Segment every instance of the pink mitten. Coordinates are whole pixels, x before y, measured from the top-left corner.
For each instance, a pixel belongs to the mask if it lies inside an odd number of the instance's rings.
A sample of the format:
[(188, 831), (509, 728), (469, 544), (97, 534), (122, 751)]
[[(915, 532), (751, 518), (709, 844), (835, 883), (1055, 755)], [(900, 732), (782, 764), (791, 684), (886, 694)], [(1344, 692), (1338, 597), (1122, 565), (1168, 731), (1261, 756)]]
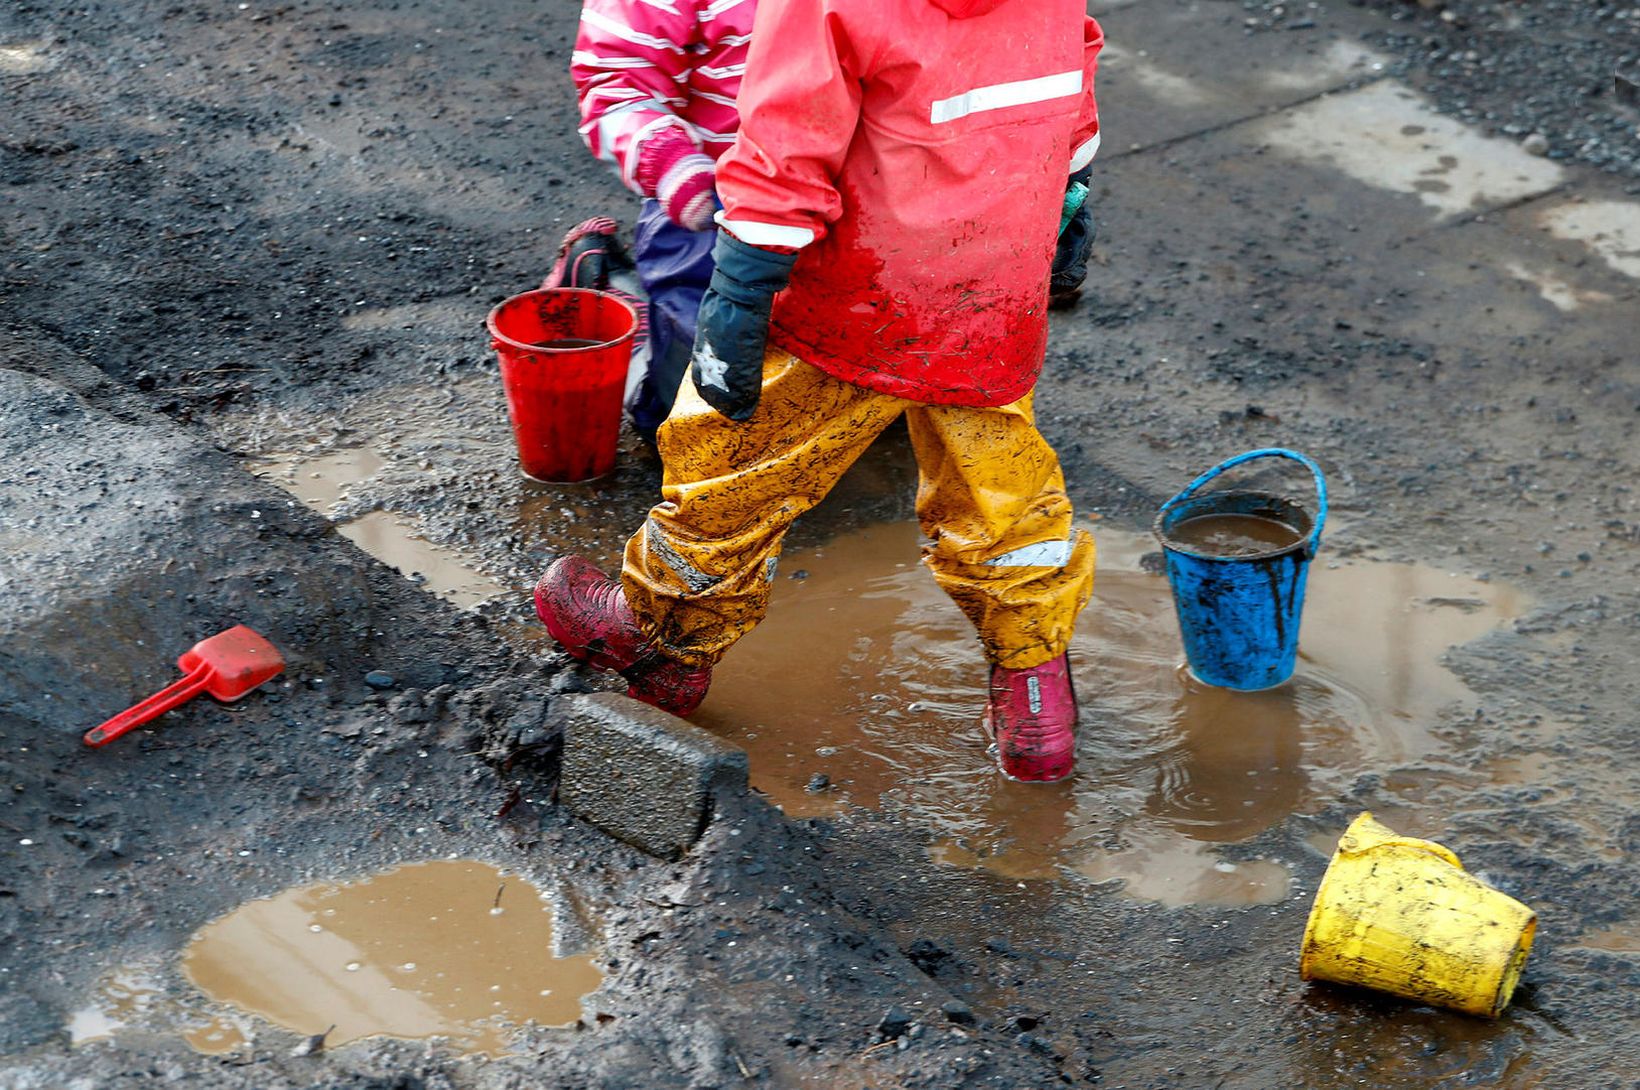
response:
[(644, 193), (651, 195), (661, 204), (668, 218), (681, 227), (697, 231), (710, 227), (717, 204), (713, 187), (715, 173), (713, 160), (701, 152), (681, 129), (668, 125), (641, 142), (634, 178)]

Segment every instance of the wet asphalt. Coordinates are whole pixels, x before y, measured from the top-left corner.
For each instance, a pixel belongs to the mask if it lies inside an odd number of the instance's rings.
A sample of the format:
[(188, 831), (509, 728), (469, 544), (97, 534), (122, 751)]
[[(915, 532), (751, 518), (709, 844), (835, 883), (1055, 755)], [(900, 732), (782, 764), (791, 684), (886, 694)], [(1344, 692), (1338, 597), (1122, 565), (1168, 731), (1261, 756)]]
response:
[[(1038, 408), (1080, 510), (1132, 534), (1195, 472), (1242, 448), (1291, 445), (1323, 463), (1335, 498), (1327, 548), (1342, 561), (1418, 564), (1521, 590), (1523, 614), (1439, 656), (1466, 693), (1418, 716), (1431, 753), (1357, 755), (1279, 822), (1209, 849), (1224, 864), (1274, 863), (1292, 877), (1280, 899), (1255, 905), (1163, 904), (1136, 894), (1138, 883), (947, 865), (915, 807), (889, 803), (788, 820), (754, 797), (680, 865), (653, 863), (576, 822), (553, 804), (557, 695), (606, 684), (571, 668), (532, 631), (525, 590), (547, 559), (571, 549), (610, 564), (654, 495), (659, 469), (630, 435), (615, 476), (584, 486), (543, 487), (518, 478), (481, 322), (490, 304), (538, 281), (565, 226), (630, 202), (578, 145), (565, 78), (573, 14), (505, 4), (15, 6), (0, 13), (0, 164), (5, 476), (0, 477), (0, 736), (8, 804), (0, 817), (0, 1085), (445, 1086), (947, 1086), (1300, 1087), (1619, 1086), (1633, 1083), (1631, 1000), (1640, 967), (1632, 893), (1640, 550), (1635, 481), (1640, 374), (1633, 347), (1640, 222), (1624, 113), (1594, 83), (1633, 59), (1634, 16), (1613, 6), (1199, 5), (1142, 0), (1101, 13), (1111, 43), (1100, 86), (1106, 138), (1093, 193), (1101, 237), (1086, 299), (1056, 321)], [(578, 915), (607, 980), (578, 1028), (528, 1033), (517, 1057), (483, 1063), (446, 1046), (380, 1041), (293, 1057), (303, 1035), (258, 1024), (252, 1043), (222, 1058), (196, 1055), (177, 1027), (220, 1013), (182, 977), (177, 955), (195, 930), (251, 896), (452, 854), (517, 869)], [(1330, 843), (1360, 809), (1452, 847), (1470, 868), (1538, 910), (1541, 930), (1515, 1005), (1495, 1023), (1298, 981), (1295, 946)], [(93, 755), (77, 739), (104, 714), (171, 679), (178, 652), (229, 623), (250, 623), (287, 651), (287, 673), (232, 709), (203, 702)], [(907, 518), (915, 479), (894, 433), (790, 542), (795, 553)], [(113, 1039), (72, 1047), (68, 1026), (134, 969), (164, 998)], [(257, 468), (367, 450), (371, 466), (313, 511)], [(382, 563), (411, 532), (498, 588), (446, 601), (439, 580)], [(1099, 849), (1125, 858), (1143, 801), (1089, 791)], [(373, 544), (335, 531), (372, 511), (402, 527)]]

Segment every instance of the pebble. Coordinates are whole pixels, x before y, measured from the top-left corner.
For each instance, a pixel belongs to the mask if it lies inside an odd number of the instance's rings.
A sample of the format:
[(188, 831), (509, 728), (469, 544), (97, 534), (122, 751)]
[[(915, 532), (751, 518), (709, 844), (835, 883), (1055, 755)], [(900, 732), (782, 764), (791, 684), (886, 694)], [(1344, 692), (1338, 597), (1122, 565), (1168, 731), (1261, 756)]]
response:
[(877, 1026), (877, 1031), (881, 1040), (885, 1041), (899, 1039), (911, 1025), (912, 1019), (909, 1013), (902, 1007), (894, 1005), (885, 1012)]
[(1522, 143), (1522, 149), (1528, 154), (1539, 157), (1547, 155), (1549, 148), (1548, 139), (1541, 133), (1534, 132), (1525, 137)]
[(959, 1025), (971, 1025), (975, 1023), (975, 1016), (970, 1006), (959, 999), (953, 999), (942, 1004), (941, 1010), (949, 1022)]
[(392, 688), (396, 683), (396, 678), (390, 673), (380, 670), (373, 670), (365, 674), (364, 681), (370, 687), (377, 690), (384, 690)]
[(809, 779), (806, 786), (806, 792), (813, 794), (823, 793), (828, 790), (831, 785), (829, 778), (825, 773), (816, 772)]

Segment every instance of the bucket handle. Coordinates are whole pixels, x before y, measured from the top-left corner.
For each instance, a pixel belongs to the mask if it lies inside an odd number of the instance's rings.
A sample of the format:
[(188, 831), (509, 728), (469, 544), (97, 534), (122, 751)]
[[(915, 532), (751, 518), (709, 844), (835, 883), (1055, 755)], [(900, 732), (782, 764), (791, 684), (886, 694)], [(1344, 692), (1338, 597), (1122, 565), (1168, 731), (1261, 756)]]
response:
[(1338, 851), (1344, 855), (1361, 855), (1382, 847), (1401, 848), (1430, 854), (1460, 870), (1464, 869), (1456, 854), (1442, 844), (1427, 840), (1398, 834), (1377, 822), (1370, 812), (1363, 812), (1348, 828), (1339, 840)]
[(1305, 543), (1305, 559), (1313, 559), (1317, 553), (1328, 507), (1326, 482), (1320, 467), (1304, 454), (1284, 448), (1261, 448), (1232, 457), (1202, 474), (1162, 506), (1160, 513), (1165, 516), (1168, 511), (1193, 495), (1203, 486), (1229, 469), (1249, 461), (1265, 457), (1282, 457), (1300, 462), (1312, 472), (1318, 495), (1318, 508), (1310, 534)]

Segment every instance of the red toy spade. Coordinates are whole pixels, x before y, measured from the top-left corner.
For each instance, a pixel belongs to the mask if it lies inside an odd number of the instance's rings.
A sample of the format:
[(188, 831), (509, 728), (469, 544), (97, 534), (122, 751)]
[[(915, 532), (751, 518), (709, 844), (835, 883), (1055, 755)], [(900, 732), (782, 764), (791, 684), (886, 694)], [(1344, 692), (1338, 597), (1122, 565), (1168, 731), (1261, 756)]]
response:
[(178, 666), (187, 676), (85, 734), (84, 741), (89, 746), (100, 747), (204, 692), (223, 702), (236, 701), (281, 672), (285, 664), (279, 652), (268, 640), (246, 626), (238, 625), (201, 641), (178, 658)]

